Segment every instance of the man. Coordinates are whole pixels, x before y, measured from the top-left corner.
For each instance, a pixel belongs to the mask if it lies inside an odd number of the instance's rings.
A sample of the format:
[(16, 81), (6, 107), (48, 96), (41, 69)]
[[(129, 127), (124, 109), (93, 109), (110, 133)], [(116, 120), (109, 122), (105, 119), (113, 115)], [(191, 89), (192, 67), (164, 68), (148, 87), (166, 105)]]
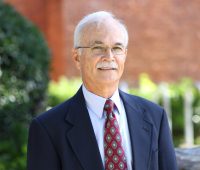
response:
[(101, 11), (87, 16), (80, 21), (75, 30), (74, 37), (74, 43), (73, 58), (77, 67), (80, 71), (82, 78), (83, 84), (76, 94), (72, 98), (41, 115), (33, 120), (30, 126), (28, 148), (28, 170), (108, 170), (112, 169), (117, 170), (121, 169), (125, 170), (177, 170), (175, 154), (165, 111), (160, 107), (142, 98), (130, 95), (118, 90), (119, 82), (123, 72), (127, 53), (128, 38), (128, 34), (124, 25), (111, 14), (107, 12)]

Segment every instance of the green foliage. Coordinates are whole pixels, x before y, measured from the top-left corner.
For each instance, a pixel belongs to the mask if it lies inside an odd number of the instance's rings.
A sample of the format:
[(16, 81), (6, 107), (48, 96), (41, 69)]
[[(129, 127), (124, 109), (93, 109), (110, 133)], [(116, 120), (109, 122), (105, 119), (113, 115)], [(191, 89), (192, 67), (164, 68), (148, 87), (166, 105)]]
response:
[(197, 118), (196, 119), (196, 121), (194, 120), (195, 139), (196, 144), (200, 144), (199, 140), (200, 136), (199, 137), (200, 131), (200, 92), (198, 88), (197, 88), (192, 80), (188, 78), (183, 78), (180, 82), (172, 83), (161, 83), (157, 85), (151, 80), (147, 74), (141, 74), (138, 87), (129, 89), (129, 93), (143, 97), (155, 102), (163, 106), (164, 104), (164, 96), (168, 99), (171, 107), (173, 131), (172, 130), (175, 145), (178, 146), (184, 143), (184, 104), (185, 98), (189, 98), (188, 94), (191, 93), (193, 97), (193, 118)]
[(144, 73), (140, 75), (138, 83), (139, 84), (139, 88), (131, 88), (129, 89), (129, 93), (132, 94), (136, 95), (141, 96), (152, 101), (157, 101), (157, 97), (159, 94), (158, 88), (156, 84), (151, 80), (147, 74)]
[(10, 6), (0, 1), (0, 140), (0, 170), (20, 170), (25, 169), (26, 157), (27, 125), (30, 119), (44, 108), (45, 89), (47, 88), (48, 82), (49, 51), (43, 37), (36, 27), (25, 19)]
[(74, 95), (77, 91), (79, 88), (81, 84), (81, 79), (79, 78), (68, 79), (64, 77), (61, 77), (58, 82), (51, 81), (49, 84), (48, 91), (49, 96), (48, 99), (48, 106), (52, 107), (68, 99)]

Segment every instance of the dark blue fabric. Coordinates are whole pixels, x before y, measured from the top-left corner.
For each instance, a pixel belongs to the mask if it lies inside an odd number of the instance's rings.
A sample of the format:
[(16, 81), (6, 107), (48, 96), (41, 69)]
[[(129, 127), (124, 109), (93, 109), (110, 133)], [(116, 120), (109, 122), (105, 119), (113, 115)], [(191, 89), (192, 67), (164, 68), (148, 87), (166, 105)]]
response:
[[(28, 170), (104, 170), (103, 165), (93, 129), (86, 106), (81, 87), (76, 95), (67, 101), (57, 106), (37, 117), (33, 120), (30, 126), (28, 144), (27, 167)], [(127, 116), (132, 148), (133, 164), (133, 170), (177, 170), (176, 160), (169, 128), (165, 111), (159, 106), (139, 97), (133, 96), (120, 91), (120, 97), (122, 98), (125, 108)]]

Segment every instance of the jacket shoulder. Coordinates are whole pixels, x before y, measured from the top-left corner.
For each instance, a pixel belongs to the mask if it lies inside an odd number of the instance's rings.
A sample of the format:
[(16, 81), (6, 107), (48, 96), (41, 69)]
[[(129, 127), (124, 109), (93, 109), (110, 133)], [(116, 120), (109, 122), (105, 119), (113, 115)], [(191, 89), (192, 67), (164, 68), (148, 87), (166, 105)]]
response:
[(60, 117), (66, 116), (65, 115), (67, 112), (69, 108), (69, 106), (72, 100), (72, 98), (71, 98), (58, 105), (53, 107), (46, 111), (38, 115), (35, 119), (38, 119), (40, 121), (44, 121), (50, 119), (58, 119)]
[(159, 127), (160, 122), (162, 121), (163, 117), (167, 117), (166, 116), (165, 110), (162, 107), (155, 103), (153, 103), (153, 102), (138, 96), (133, 95), (122, 92), (122, 100), (128, 105), (133, 108), (135, 108), (133, 109), (139, 113), (142, 113), (145, 118), (151, 122), (157, 126), (155, 127)]
[(126, 99), (130, 101), (130, 103), (137, 105), (139, 107), (144, 109), (145, 110), (147, 109), (161, 111), (159, 110), (163, 110), (163, 108), (159, 105), (149, 100), (142, 97), (126, 93), (121, 91), (120, 94), (122, 94), (123, 98), (125, 97)]

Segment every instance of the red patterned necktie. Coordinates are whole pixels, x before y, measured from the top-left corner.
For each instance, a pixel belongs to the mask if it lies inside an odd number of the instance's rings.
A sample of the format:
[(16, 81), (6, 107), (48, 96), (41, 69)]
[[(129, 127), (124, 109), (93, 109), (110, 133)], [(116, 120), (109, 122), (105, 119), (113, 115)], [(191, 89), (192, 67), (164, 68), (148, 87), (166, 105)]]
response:
[(113, 101), (109, 99), (105, 102), (104, 111), (105, 111), (107, 116), (105, 124), (104, 135), (104, 145), (105, 163), (105, 170), (127, 170), (127, 164), (125, 155), (124, 151), (122, 147), (122, 141), (119, 129), (119, 126), (114, 114), (113, 109), (115, 105)]

